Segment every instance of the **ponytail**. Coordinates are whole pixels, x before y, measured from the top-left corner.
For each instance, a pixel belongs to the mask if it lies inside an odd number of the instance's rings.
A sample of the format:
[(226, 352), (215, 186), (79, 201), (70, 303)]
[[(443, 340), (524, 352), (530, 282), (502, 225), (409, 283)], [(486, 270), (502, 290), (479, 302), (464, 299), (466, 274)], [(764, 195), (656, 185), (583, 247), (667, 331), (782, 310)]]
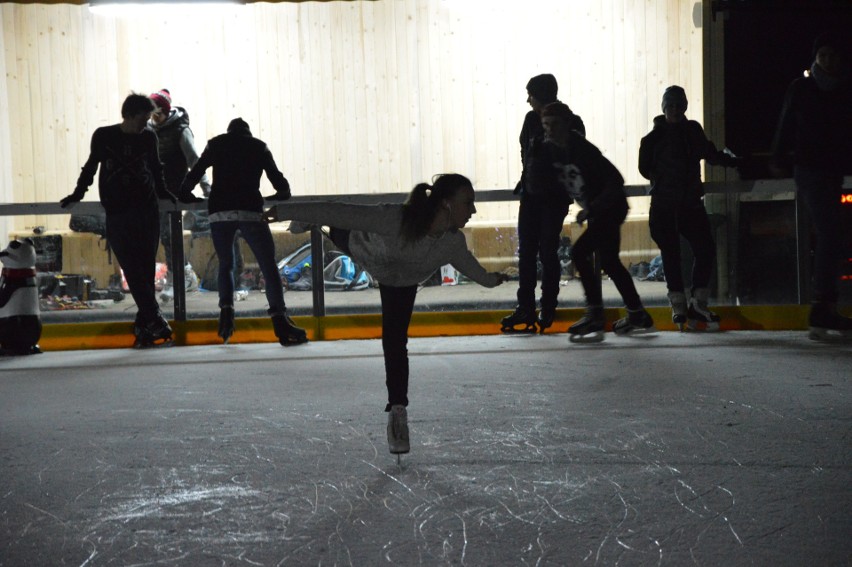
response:
[(433, 184), (419, 183), (412, 190), (403, 206), (402, 221), (400, 235), (403, 241), (410, 243), (423, 238), (428, 232), (444, 201), (452, 198), (459, 189), (472, 187), (470, 180), (461, 174), (438, 174), (433, 179)]

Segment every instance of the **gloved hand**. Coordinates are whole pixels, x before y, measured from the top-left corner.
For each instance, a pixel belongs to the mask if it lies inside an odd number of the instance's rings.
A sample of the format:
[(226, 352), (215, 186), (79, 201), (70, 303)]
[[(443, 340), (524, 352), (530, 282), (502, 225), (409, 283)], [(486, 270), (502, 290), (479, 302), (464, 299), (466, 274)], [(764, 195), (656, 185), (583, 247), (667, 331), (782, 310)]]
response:
[(589, 217), (589, 212), (585, 209), (581, 209), (577, 214), (576, 218), (576, 222), (581, 225), (587, 221)]
[(181, 192), (178, 197), (178, 199), (181, 203), (190, 204), (194, 203), (203, 202), (204, 199), (196, 196), (190, 192)]
[(60, 200), (60, 204), (61, 208), (66, 208), (73, 203), (80, 202), (85, 194), (85, 190), (78, 187), (76, 187), (73, 193)]

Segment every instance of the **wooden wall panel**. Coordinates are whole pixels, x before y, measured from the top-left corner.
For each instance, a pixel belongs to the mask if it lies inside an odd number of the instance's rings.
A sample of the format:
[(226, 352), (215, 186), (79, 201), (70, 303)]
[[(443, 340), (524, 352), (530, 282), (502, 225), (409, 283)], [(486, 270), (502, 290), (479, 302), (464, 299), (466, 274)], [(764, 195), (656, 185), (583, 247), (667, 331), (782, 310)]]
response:
[[(241, 115), (270, 147), (297, 195), (403, 191), (439, 172), (460, 171), (484, 189), (514, 187), (520, 173), (518, 134), (527, 107), (525, 86), (530, 76), (549, 71), (560, 80), (560, 98), (585, 119), (589, 137), (620, 169), (629, 183), (643, 183), (636, 169), (639, 140), (650, 128), (664, 87), (675, 82), (688, 90), (691, 117), (703, 120), (702, 30), (693, 23), (693, 0), (531, 0), (524, 2), (417, 0), (378, 0), (373, 2), (263, 3), (181, 15), (176, 8), (146, 11), (128, 17), (93, 14), (87, 6), (0, 4), (4, 72), (0, 142), (11, 166), (1, 179), (3, 199), (24, 202), (57, 200), (70, 191), (88, 154), (90, 135), (95, 128), (120, 121), (120, 102), (131, 91), (146, 93), (169, 87), (175, 103), (188, 109), (199, 150), (233, 118)], [(483, 204), (474, 222), (513, 225), (516, 217), (517, 203)], [(64, 229), (65, 217), (18, 218), (16, 229), (40, 225)], [(637, 201), (632, 212), (642, 215), (645, 204)], [(86, 199), (98, 198), (94, 187)]]

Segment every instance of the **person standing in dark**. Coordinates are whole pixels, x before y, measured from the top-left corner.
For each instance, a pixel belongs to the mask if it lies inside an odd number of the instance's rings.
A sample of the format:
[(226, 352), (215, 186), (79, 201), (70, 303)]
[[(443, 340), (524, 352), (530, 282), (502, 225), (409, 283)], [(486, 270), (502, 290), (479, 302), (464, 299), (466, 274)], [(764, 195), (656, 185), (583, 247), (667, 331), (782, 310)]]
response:
[[(736, 158), (717, 149), (707, 138), (701, 125), (696, 121), (687, 119), (685, 115), (688, 103), (684, 89), (675, 85), (666, 88), (662, 98), (662, 114), (654, 118), (652, 131), (641, 139), (638, 166), (641, 174), (651, 181), (651, 202), (649, 216), (650, 233), (661, 251), (673, 321), (682, 331), (686, 323), (693, 329), (719, 330), (721, 318), (708, 307), (710, 281), (715, 260), (715, 246), (709, 219), (703, 201), (704, 193), (700, 167), (701, 159), (711, 164), (733, 166), (737, 164)], [(681, 249), (681, 235), (688, 241), (694, 256), (690, 297), (686, 295), (682, 272)]]
[(122, 123), (96, 129), (92, 136), (90, 154), (77, 181), (74, 192), (59, 202), (63, 209), (82, 200), (96, 173), (100, 168), (98, 180), (100, 201), (106, 213), (106, 237), (124, 273), (129, 289), (138, 309), (134, 325), (135, 349), (172, 343), (172, 330), (160, 311), (155, 294), (155, 264), (158, 245), (160, 199), (176, 203), (175, 197), (166, 187), (154, 132), (146, 127), (155, 106), (147, 96), (134, 93), (126, 98), (121, 109)]
[(816, 239), (813, 268), (813, 292), (809, 320), (809, 336), (816, 341), (835, 334), (852, 335), (852, 320), (837, 313), (838, 287), (844, 251), (844, 231), (849, 229), (843, 225), (841, 197), (843, 178), (852, 168), (852, 91), (848, 76), (848, 44), (841, 36), (826, 33), (817, 37), (812, 50), (813, 62), (807, 76), (794, 80), (787, 90), (773, 143), (772, 173), (779, 177), (789, 174), (788, 152), (792, 150), (793, 175), (798, 193), (810, 215)]
[[(520, 136), (522, 175), (514, 193), (521, 195), (518, 217), (519, 261), (519, 287), (517, 293), (518, 303), (514, 313), (504, 318), (501, 323), (503, 332), (534, 332), (538, 329), (542, 333), (553, 324), (561, 275), (561, 266), (558, 255), (561, 232), (570, 201), (564, 191), (536, 185), (529, 175), (529, 165), (539, 149), (544, 137), (540, 114), (545, 105), (557, 101), (558, 83), (551, 73), (533, 76), (527, 84), (528, 102), (532, 108), (525, 116)], [(542, 262), (540, 311), (536, 317), (537, 258)], [(582, 119), (572, 113), (571, 128), (585, 136), (585, 129)]]
[(252, 136), (249, 125), (239, 117), (230, 121), (227, 133), (210, 139), (198, 161), (186, 176), (182, 183), (179, 195), (182, 202), (196, 202), (202, 200), (192, 195), (192, 191), (209, 167), (213, 166), (213, 182), (208, 201), (208, 207), (213, 245), (219, 260), (218, 285), (220, 314), (218, 335), (227, 343), (234, 332), (234, 240), (238, 230), (254, 254), (265, 280), (265, 290), (275, 335), (283, 346), (305, 343), (307, 339), (305, 331), (295, 326), (286, 311), (282, 280), (275, 261), (274, 243), (270, 229), (263, 216), (264, 199), (259, 189), (261, 175), (265, 172), (276, 192), (269, 200), (287, 200), (291, 195), (289, 183), (277, 166), (270, 150), (264, 142)]
[[(148, 96), (157, 105), (148, 124), (157, 135), (159, 143), (158, 148), (160, 159), (163, 165), (166, 187), (173, 194), (179, 194), (181, 184), (187, 172), (199, 159), (190, 125), (189, 115), (185, 108), (173, 105), (169, 89), (162, 89)], [(160, 240), (163, 245), (168, 272), (165, 285), (159, 298), (164, 301), (170, 301), (174, 295), (172, 283), (175, 272), (171, 256), (171, 230), (168, 213), (162, 212), (160, 218)], [(208, 197), (211, 191), (209, 180), (205, 174), (199, 181), (204, 197)], [(179, 278), (183, 276), (183, 269), (178, 269)]]

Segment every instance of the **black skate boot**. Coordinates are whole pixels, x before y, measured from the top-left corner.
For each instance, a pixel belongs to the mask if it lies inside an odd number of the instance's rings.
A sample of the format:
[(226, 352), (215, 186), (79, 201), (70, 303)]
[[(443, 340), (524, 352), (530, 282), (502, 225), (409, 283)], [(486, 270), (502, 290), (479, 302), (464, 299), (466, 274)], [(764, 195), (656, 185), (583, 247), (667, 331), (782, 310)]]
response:
[(668, 292), (668, 296), (672, 309), (672, 321), (677, 326), (679, 331), (684, 331), (684, 328), (687, 321), (688, 308), (685, 293), (681, 292)]
[(569, 340), (573, 343), (596, 343), (604, 340), (605, 319), (602, 306), (586, 306), (585, 314), (579, 321), (569, 327), (568, 331), (570, 335)]
[(225, 305), (220, 308), (220, 312), (218, 330), (218, 336), (223, 339), (224, 344), (228, 344), (229, 340), (235, 331), (235, 314), (234, 307), (230, 305)]
[(656, 332), (652, 318), (648, 312), (642, 308), (635, 310), (628, 310), (628, 314), (625, 318), (620, 319), (613, 324), (613, 330), (616, 335), (637, 335)]
[(852, 319), (843, 316), (838, 313), (834, 302), (816, 301), (811, 304), (811, 310), (809, 316), (809, 339), (817, 341), (826, 341), (847, 340), (852, 339)]
[(305, 330), (297, 327), (290, 318), (285, 310), (271, 314), (271, 318), (275, 334), (282, 346), (298, 345), (308, 341)]
[(512, 314), (501, 319), (501, 332), (510, 334), (517, 333), (529, 333), (533, 334), (537, 332), (536, 321), (536, 315), (534, 309), (529, 309), (518, 306)]
[(693, 290), (692, 296), (689, 301), (687, 316), (688, 322), (688, 327), (693, 330), (718, 331), (720, 328), (720, 317), (715, 313), (709, 310), (708, 305), (709, 290), (706, 288), (698, 288)]
[(155, 319), (145, 324), (137, 322), (134, 326), (135, 341), (132, 348), (141, 349), (173, 346), (172, 330), (167, 321), (160, 315)]
[(552, 326), (556, 315), (555, 308), (548, 308), (542, 307), (539, 311), (537, 318), (538, 331), (540, 334), (544, 334), (545, 330)]

